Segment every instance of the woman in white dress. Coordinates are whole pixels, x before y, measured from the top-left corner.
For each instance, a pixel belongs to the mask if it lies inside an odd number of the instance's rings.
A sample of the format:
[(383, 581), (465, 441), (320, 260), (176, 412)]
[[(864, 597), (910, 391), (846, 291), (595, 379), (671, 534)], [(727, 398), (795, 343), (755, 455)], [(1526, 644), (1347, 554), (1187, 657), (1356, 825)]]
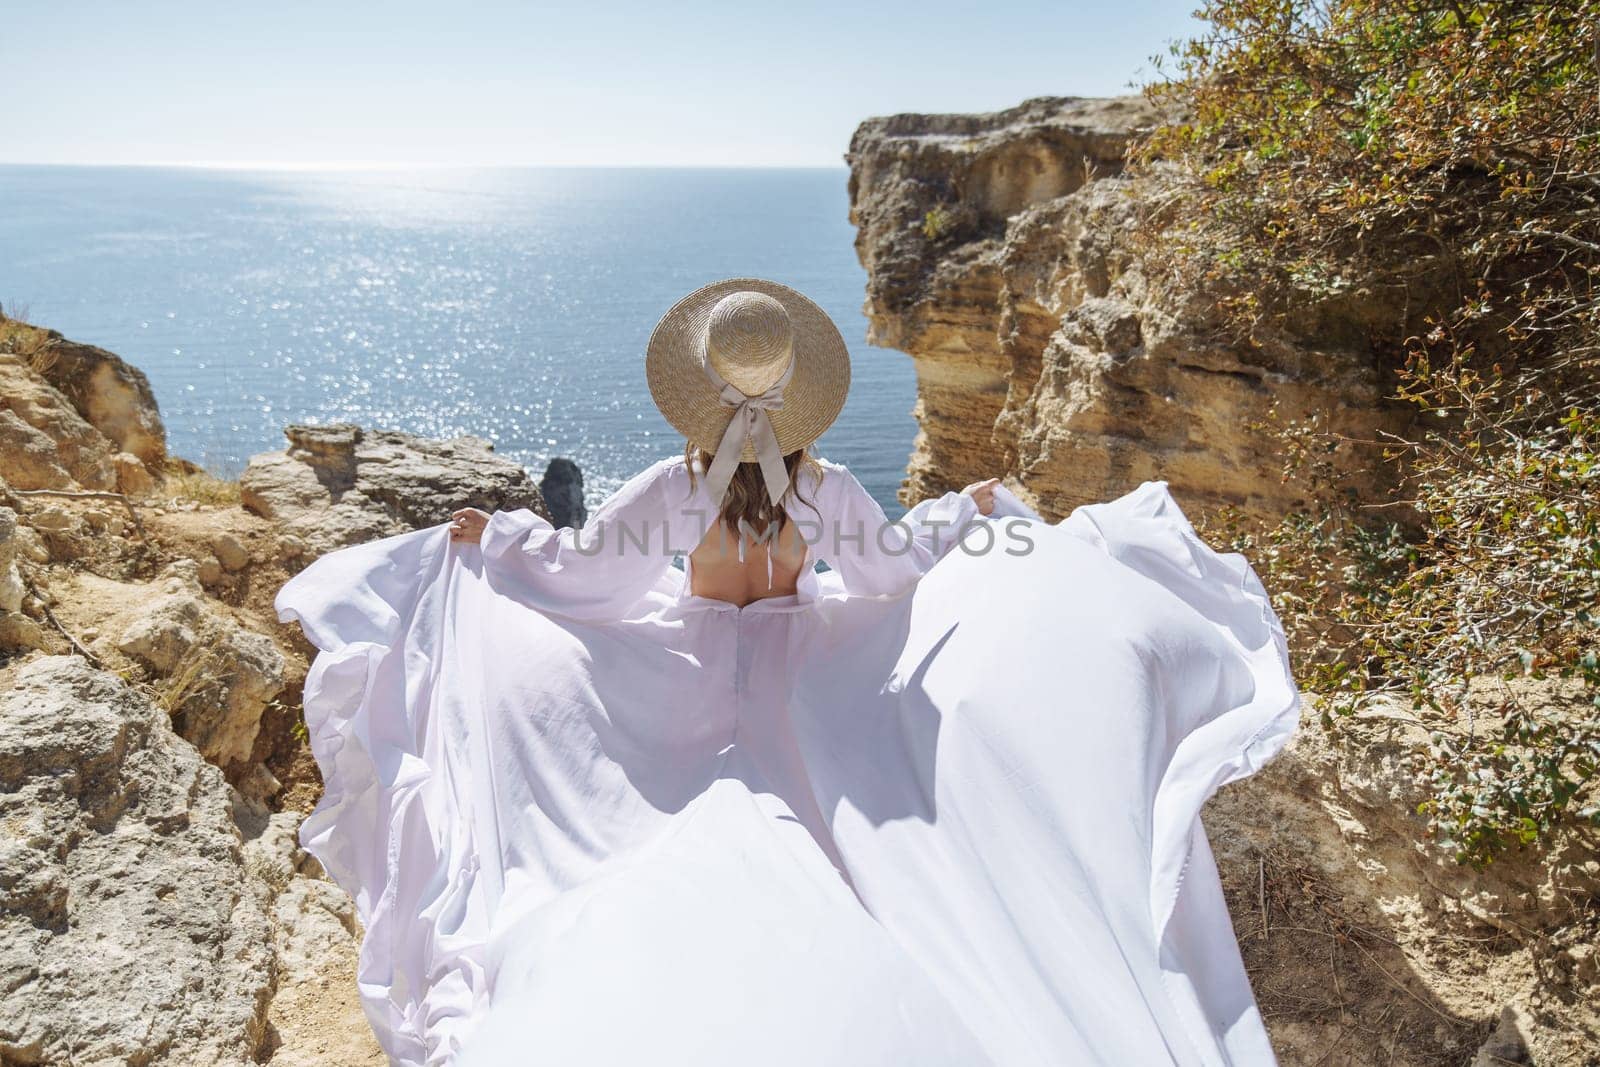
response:
[(847, 469), (809, 452), (842, 405), (849, 377), (845, 345), (828, 317), (798, 292), (760, 279), (732, 279), (696, 290), (662, 317), (646, 354), (651, 393), (689, 447), (633, 476), (580, 530), (558, 529), (531, 511), (458, 511), (448, 523), (330, 553), (285, 584), (275, 606), (320, 648), (305, 685), (305, 714), (327, 791), (300, 839), (355, 900), (365, 930), (358, 979), (372, 1027), (394, 1064), (810, 1065), (1271, 1064), (1198, 814), (1218, 785), (1251, 774), (1287, 742), (1299, 713), (1280, 626), (1246, 561), (1205, 547), (1159, 482), (1048, 525), (992, 480), (920, 504), (893, 524)]

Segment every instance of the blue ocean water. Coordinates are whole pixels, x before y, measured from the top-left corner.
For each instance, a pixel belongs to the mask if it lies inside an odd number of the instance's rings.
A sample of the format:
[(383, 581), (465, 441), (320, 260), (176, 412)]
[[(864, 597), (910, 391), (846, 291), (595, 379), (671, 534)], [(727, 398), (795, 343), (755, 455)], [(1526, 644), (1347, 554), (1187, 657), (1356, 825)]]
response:
[(222, 475), (236, 475), (252, 453), (281, 448), (284, 423), (346, 421), (436, 436), (477, 433), (538, 476), (553, 455), (573, 457), (585, 471), (591, 503), (645, 464), (683, 446), (650, 402), (643, 373), (644, 344), (659, 315), (676, 299), (706, 282), (739, 274), (769, 277), (805, 292), (832, 315), (852, 349), (853, 385), (845, 411), (818, 449), (849, 466), (890, 512), (915, 433), (913, 369), (906, 356), (865, 345), (864, 274), (853, 253), (844, 170), (525, 169), (394, 172), (242, 172), (192, 169), (0, 166), (0, 303), (36, 322), (117, 352), (149, 374), (175, 451)]

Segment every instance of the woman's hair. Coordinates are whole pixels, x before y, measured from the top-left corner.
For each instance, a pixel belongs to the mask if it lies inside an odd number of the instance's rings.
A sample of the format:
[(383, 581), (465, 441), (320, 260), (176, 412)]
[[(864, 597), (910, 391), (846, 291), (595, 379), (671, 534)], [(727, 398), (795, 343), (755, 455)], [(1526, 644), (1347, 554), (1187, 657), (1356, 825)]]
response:
[[(769, 523), (776, 523), (773, 533), (781, 529), (787, 517), (785, 509), (769, 501), (759, 463), (741, 461), (736, 467), (719, 512), (720, 517), (733, 530), (753, 529), (757, 536), (762, 536)], [(816, 510), (815, 504), (799, 492), (802, 471), (820, 480), (824, 471), (807, 449), (801, 448), (783, 457), (790, 478), (782, 502), (787, 502), (792, 496)], [(709, 469), (715, 455), (686, 441), (685, 456), (692, 488), (696, 481), (695, 466), (697, 459), (702, 465), (702, 469)]]

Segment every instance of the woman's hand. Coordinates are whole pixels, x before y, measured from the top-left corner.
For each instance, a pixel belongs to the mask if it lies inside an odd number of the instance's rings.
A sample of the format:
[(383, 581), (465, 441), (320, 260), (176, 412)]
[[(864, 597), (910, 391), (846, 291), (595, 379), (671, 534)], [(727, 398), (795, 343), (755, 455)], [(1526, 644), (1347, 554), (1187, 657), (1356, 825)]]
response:
[(966, 495), (973, 497), (980, 513), (986, 516), (992, 514), (995, 504), (995, 488), (1000, 484), (1000, 478), (996, 477), (973, 483), (965, 487), (961, 492)]
[(464, 543), (479, 543), (484, 530), (490, 518), (489, 514), (481, 510), (473, 508), (461, 508), (451, 514), (450, 534), (452, 541)]

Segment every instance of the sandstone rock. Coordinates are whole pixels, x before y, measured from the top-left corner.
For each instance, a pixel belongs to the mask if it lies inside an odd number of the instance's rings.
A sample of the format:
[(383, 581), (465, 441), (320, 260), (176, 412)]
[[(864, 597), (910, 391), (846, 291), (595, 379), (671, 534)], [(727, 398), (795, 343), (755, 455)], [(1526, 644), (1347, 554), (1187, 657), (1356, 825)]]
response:
[[(1125, 178), (1120, 161), (1131, 138), (1160, 119), (1142, 98), (1109, 100), (1044, 99), (987, 116), (903, 115), (864, 122), (852, 139), (850, 192), (857, 251), (869, 275), (867, 301), (871, 342), (907, 351), (917, 363), (919, 432), (902, 497), (908, 503), (997, 474), (1051, 519), (1080, 504), (1119, 496), (1145, 479), (1165, 479), (1186, 506), (1232, 505), (1272, 518), (1306, 502), (1281, 477), (1284, 450), (1270, 428), (1273, 418), (1319, 417), (1327, 427), (1364, 440), (1401, 425), (1410, 414), (1385, 404), (1386, 380), (1358, 322), (1308, 312), (1303, 336), (1232, 342), (1217, 329), (1214, 293), (1160, 291), (1148, 281), (1131, 233), (1169, 193), (1160, 175)], [(1352, 467), (1345, 486), (1377, 496), (1386, 487)]]
[(43, 505), (27, 512), (25, 517), (27, 524), (36, 530), (54, 534), (66, 533), (75, 530), (79, 524), (79, 518), (71, 511), (58, 505)]
[(50, 560), (49, 547), (39, 532), (31, 526), (22, 521), (22, 516), (18, 515), (18, 520), (20, 524), (14, 536), (17, 558), (36, 563), (44, 563)]
[(30, 425), (12, 410), (0, 408), (0, 471), (10, 483), (19, 489), (60, 489), (74, 485), (72, 476), (58, 461), (55, 443), (46, 433)]
[[(76, 410), (70, 400), (33, 371), (30, 365), (16, 356), (0, 354), (0, 476), (16, 488), (69, 488), (75, 484), (88, 489), (108, 490), (117, 487), (115, 470), (111, 457), (118, 449)], [(47, 447), (56, 454), (46, 463), (41, 450)]]
[(549, 510), (551, 522), (558, 527), (583, 527), (588, 515), (584, 499), (584, 482), (581, 470), (574, 461), (564, 458), (555, 458), (550, 461), (541, 480), (539, 488), (544, 501)]
[(360, 1005), (355, 970), (361, 936), (353, 902), (341, 889), (324, 879), (318, 864), (297, 846), (298, 816), (291, 812), (268, 813), (253, 807), (238, 821), (246, 828), (245, 865), (256, 879), (274, 893), (271, 909), (276, 985), (269, 1011), (265, 1052), (276, 1067), (381, 1067), (386, 1063)]
[(214, 622), (213, 615), (200, 596), (186, 591), (166, 594), (151, 601), (142, 616), (123, 633), (118, 642), (118, 648), (126, 654), (140, 660), (161, 674), (168, 675), (175, 671), (188, 653), (197, 647)]
[(0, 613), (0, 651), (15, 652), (48, 648), (49, 640), (43, 628), (32, 619), (22, 613)]
[(154, 394), (145, 374), (113, 353), (97, 347), (70, 341), (55, 331), (47, 331), (48, 358), (43, 361), (40, 372), (43, 378), (68, 398), (84, 419), (115, 444), (117, 451), (129, 453), (144, 463), (159, 467), (166, 455), (165, 431)]
[(10, 651), (41, 648), (47, 643), (43, 631), (34, 620), (22, 614), (26, 590), (18, 564), (19, 559), (28, 557), (20, 534), (25, 531), (18, 523), (17, 512), (7, 507), (0, 506), (0, 650)]
[(118, 491), (130, 496), (139, 496), (147, 493), (154, 487), (154, 477), (138, 456), (130, 452), (123, 451), (115, 454), (112, 458)]
[(36, 659), (19, 670), (14, 688), (0, 697), (0, 862), (0, 1059), (7, 1063), (106, 1063), (239, 1064), (251, 1063), (264, 1035), (266, 1002), (273, 988), (272, 929), (264, 897), (241, 862), (241, 841), (222, 774), (172, 732), (165, 713), (111, 674), (94, 670), (74, 656)]
[(21, 610), (25, 587), (17, 565), (18, 549), (17, 534), (18, 530), (17, 513), (10, 508), (0, 507), (0, 612), (17, 612)]
[[(264, 764), (252, 762), (244, 773), (240, 775), (235, 785), (243, 797), (265, 805), (282, 790), (282, 784)], [(298, 826), (298, 816), (293, 819), (294, 826)]]
[(525, 507), (547, 514), (538, 490), (521, 467), (494, 454), (489, 443), (473, 436), (438, 442), (394, 431), (368, 431), (352, 425), (317, 427), (293, 425), (284, 430), (291, 446), (286, 451), (254, 455), (240, 479), (241, 497), (245, 507), (273, 521), (317, 555), (347, 545), (444, 522), (458, 507), (473, 506), (489, 510)]
[(270, 637), (248, 630), (208, 605), (202, 591), (198, 565), (190, 559), (168, 566), (161, 581), (162, 592), (120, 636), (117, 647), (168, 680), (164, 699), (172, 714), (175, 728), (209, 760), (222, 767), (248, 759), (257, 736), (263, 711), (285, 684), (286, 661)]
[(212, 539), (211, 546), (214, 554), (223, 567), (230, 571), (238, 571), (247, 566), (250, 560), (249, 553), (236, 536), (228, 532), (222, 532)]
[(359, 1001), (355, 977), (360, 932), (350, 898), (330, 882), (303, 876), (292, 879), (275, 901), (273, 916), (280, 986), (269, 1011), (272, 1045), (271, 1063), (277, 1067), (380, 1067), (388, 1062), (376, 1042)]

